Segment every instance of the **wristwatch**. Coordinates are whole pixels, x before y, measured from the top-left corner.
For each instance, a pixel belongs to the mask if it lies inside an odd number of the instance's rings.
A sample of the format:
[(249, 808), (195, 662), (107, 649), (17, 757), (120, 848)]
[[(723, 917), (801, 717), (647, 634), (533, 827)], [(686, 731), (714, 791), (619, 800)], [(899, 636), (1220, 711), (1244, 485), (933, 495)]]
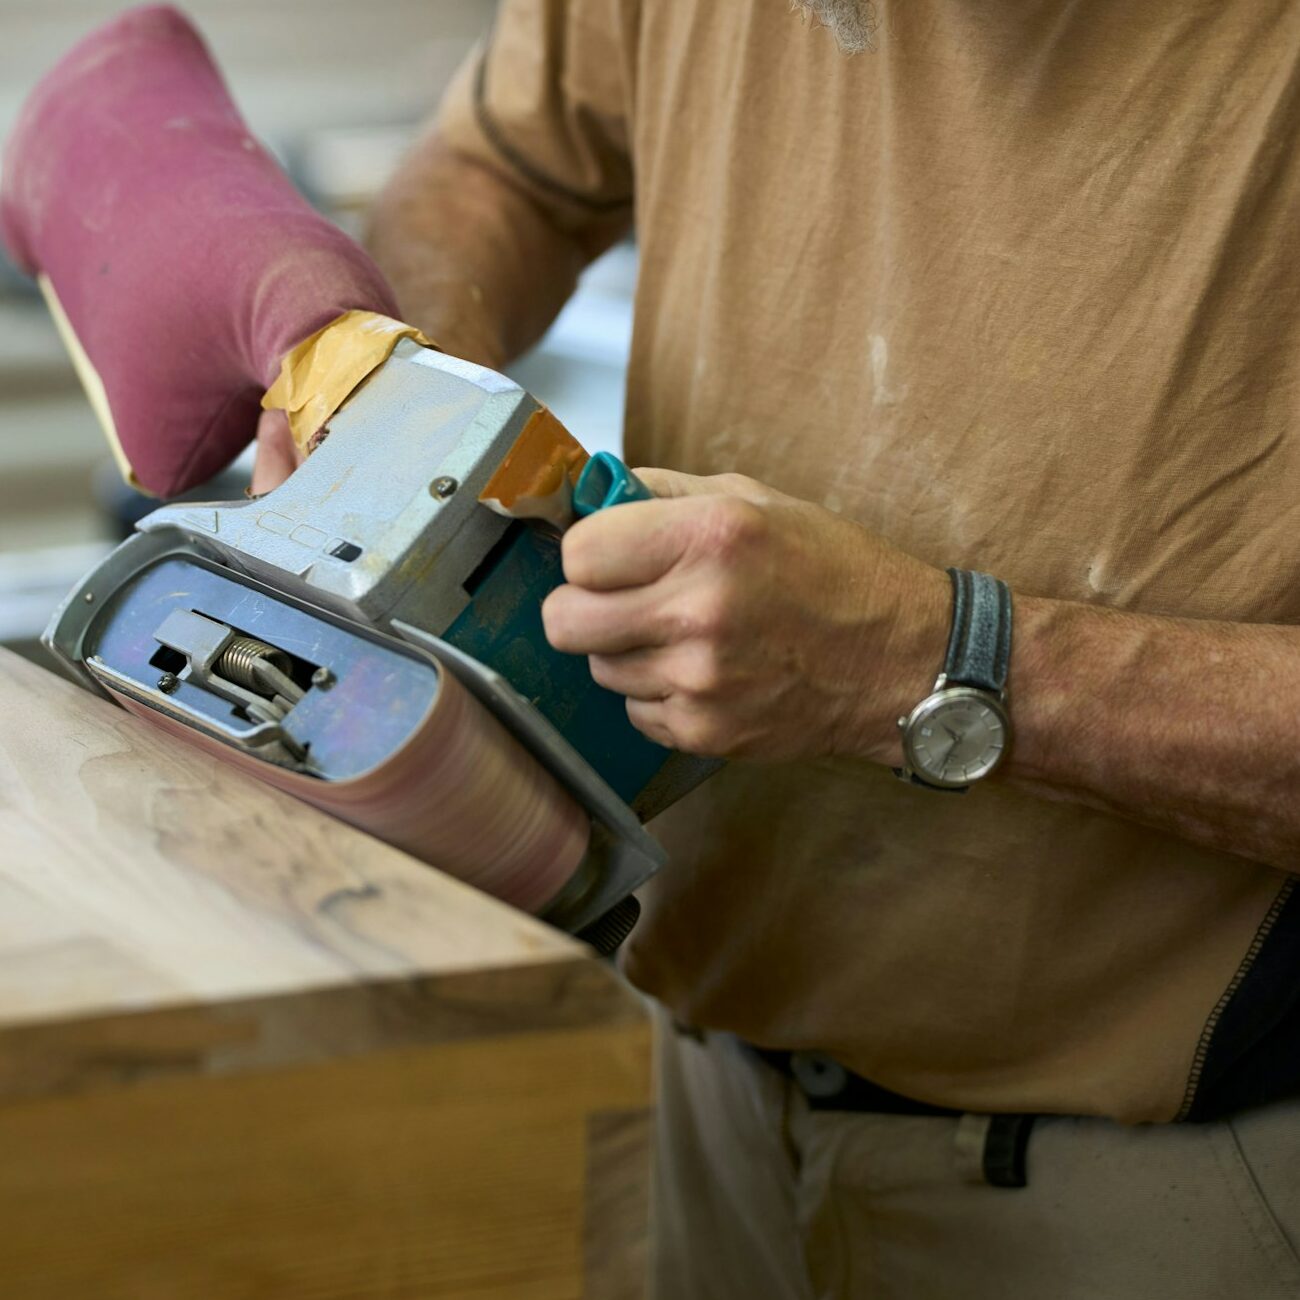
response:
[(994, 772), (1010, 743), (1011, 727), (1006, 705), (1006, 688), (1011, 647), (1012, 607), (1010, 590), (1005, 583), (984, 573), (952, 568), (948, 570), (953, 586), (953, 621), (945, 660), (932, 692), (898, 721), (903, 743), (904, 767), (895, 770), (902, 780), (940, 790), (961, 791)]

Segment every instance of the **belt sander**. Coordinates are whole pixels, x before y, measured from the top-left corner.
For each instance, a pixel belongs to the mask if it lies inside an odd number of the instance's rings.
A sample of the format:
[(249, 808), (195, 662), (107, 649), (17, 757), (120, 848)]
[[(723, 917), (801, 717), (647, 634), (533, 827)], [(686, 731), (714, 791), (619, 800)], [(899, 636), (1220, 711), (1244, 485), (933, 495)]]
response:
[(635, 923), (633, 891), (663, 863), (662, 850), (641, 824), (703, 779), (711, 765), (658, 747), (629, 725), (623, 699), (594, 684), (584, 658), (556, 653), (543, 636), (540, 602), (561, 580), (560, 533), (575, 518), (646, 494), (615, 457), (588, 457), (548, 410), (504, 375), (443, 353), (398, 317), (391, 293), (367, 255), (307, 205), (241, 120), (201, 39), (176, 10), (155, 6), (130, 12), (84, 40), (37, 86), (6, 149), (0, 198), (0, 234), (20, 265), (38, 276), (126, 475), (141, 488), (168, 498), (206, 480), (248, 443), (262, 404), (282, 406), (307, 459), (277, 488), (256, 500), (163, 504), (69, 594), (48, 626), (44, 642), (81, 683), (268, 782), (609, 950)]

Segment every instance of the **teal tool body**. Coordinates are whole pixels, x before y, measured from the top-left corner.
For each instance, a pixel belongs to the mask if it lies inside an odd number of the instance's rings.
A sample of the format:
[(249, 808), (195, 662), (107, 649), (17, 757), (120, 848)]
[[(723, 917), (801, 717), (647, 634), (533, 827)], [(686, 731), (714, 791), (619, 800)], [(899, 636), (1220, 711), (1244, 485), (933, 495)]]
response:
[(615, 505), (631, 502), (653, 500), (653, 493), (623, 462), (620, 458), (609, 452), (598, 452), (591, 457), (581, 472), (573, 490), (573, 508), (576, 515), (585, 517)]
[[(628, 721), (624, 699), (593, 682), (585, 657), (560, 654), (551, 648), (542, 627), (541, 603), (563, 580), (558, 537), (548, 531), (517, 521), (506, 532), (507, 545), (486, 569), (474, 575), (469, 604), (445, 635), (450, 643), (500, 672), (553, 723), (619, 794), (633, 806), (674, 756), (638, 732)], [(588, 460), (572, 489), (572, 512), (581, 518), (624, 503), (654, 499), (649, 489), (613, 453), (598, 452)], [(694, 773), (698, 765), (678, 759), (674, 767)]]

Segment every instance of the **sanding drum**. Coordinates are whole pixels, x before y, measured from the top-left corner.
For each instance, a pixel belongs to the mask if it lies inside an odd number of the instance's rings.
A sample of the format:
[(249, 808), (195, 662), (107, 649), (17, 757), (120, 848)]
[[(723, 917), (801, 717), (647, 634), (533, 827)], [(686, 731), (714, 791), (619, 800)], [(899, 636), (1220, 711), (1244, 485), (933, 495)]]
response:
[(585, 861), (592, 820), (559, 782), (448, 668), (424, 650), (294, 600), (164, 537), (138, 536), (120, 548), (107, 571), (92, 571), (56, 614), (61, 643), (75, 648), (75, 659), (94, 682), (137, 716), (521, 909), (542, 914), (563, 892)]
[(370, 771), (349, 779), (325, 781), (230, 747), (122, 692), (109, 690), (129, 711), (269, 783), (408, 852), (419, 859), (524, 910), (541, 914), (579, 868), (592, 833), (588, 817), (558, 784), (452, 675), (440, 670), (434, 699), (399, 751)]

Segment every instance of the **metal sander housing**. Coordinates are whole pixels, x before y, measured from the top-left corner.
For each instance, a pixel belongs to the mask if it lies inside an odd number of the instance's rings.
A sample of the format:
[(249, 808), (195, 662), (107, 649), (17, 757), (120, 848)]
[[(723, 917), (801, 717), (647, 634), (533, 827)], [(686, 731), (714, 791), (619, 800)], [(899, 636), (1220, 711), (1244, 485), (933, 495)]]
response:
[[(631, 728), (621, 699), (593, 683), (584, 658), (554, 652), (541, 630), (540, 601), (561, 579), (558, 536), (543, 527), (502, 517), (479, 502), (479, 493), (541, 406), (518, 385), (492, 371), (404, 340), (332, 418), (320, 446), (283, 484), (262, 498), (228, 503), (167, 505), (155, 511), (65, 599), (46, 630), (44, 642), (79, 681), (274, 770), (321, 786), (358, 779), (399, 753), (449, 678), (501, 725), (590, 819), (591, 833), (578, 866), (536, 910), (558, 925), (611, 947), (629, 928), (635, 912), (623, 901), (663, 864), (663, 850), (640, 824), (706, 776), (711, 766), (661, 749)], [(429, 791), (423, 797), (455, 799), (455, 791)]]

